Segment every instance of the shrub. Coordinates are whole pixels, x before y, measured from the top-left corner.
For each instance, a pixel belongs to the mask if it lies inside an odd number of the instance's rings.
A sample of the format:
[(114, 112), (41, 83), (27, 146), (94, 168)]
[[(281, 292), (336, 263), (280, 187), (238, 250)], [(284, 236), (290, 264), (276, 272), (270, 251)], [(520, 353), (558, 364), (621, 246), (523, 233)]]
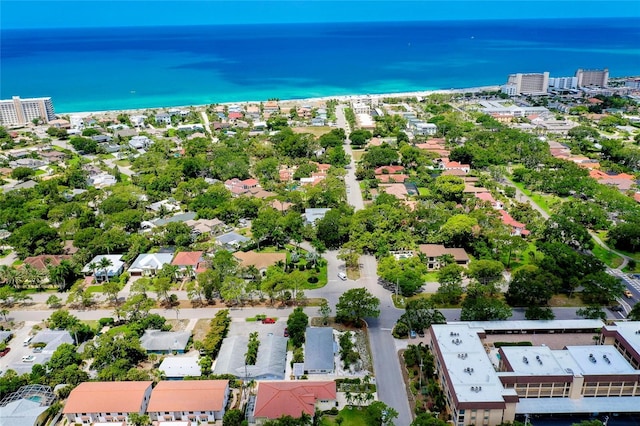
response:
[(533, 346), (532, 342), (526, 341), (522, 341), (520, 342), (495, 342), (494, 345), (495, 348), (499, 348), (505, 346)]
[(298, 267), (299, 271), (304, 271), (305, 269), (305, 265), (303, 264), (299, 264)]
[(311, 276), (306, 280), (310, 283), (313, 284), (318, 283), (319, 280), (317, 276)]
[(109, 326), (114, 324), (115, 321), (114, 318), (110, 317), (102, 317), (104, 318), (100, 318), (98, 322), (101, 327)]

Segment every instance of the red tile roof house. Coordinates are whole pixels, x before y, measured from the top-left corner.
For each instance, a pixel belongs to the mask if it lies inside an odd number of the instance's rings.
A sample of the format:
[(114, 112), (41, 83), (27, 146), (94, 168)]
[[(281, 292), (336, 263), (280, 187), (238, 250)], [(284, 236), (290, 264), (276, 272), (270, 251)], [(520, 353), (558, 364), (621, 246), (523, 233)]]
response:
[(504, 204), (499, 201), (496, 201), (493, 197), (489, 192), (482, 192), (480, 193), (474, 193), (475, 197), (482, 201), (489, 203), (490, 203), (493, 208), (496, 209), (500, 210), (504, 208)]
[(97, 422), (126, 422), (130, 413), (145, 414), (152, 390), (152, 381), (123, 381), (121, 382), (84, 382), (71, 391), (63, 410), (63, 414), (71, 424), (91, 424)]
[(254, 410), (249, 419), (249, 423), (259, 425), (268, 420), (273, 420), (285, 415), (295, 418), (300, 418), (304, 413), (314, 417), (316, 407), (320, 410), (328, 410), (337, 406), (336, 397), (336, 383), (332, 381), (259, 381)]
[(221, 420), (224, 415), (230, 392), (229, 380), (190, 380), (186, 381), (162, 381), (154, 388), (146, 411), (152, 421), (164, 422), (172, 422), (179, 421), (192, 422), (193, 425)]
[(183, 277), (187, 275), (190, 268), (192, 277), (197, 273), (202, 272), (206, 269), (206, 265), (205, 265), (202, 251), (196, 251), (194, 252), (181, 252), (177, 253), (171, 264), (178, 267), (178, 271), (177, 273), (179, 277)]
[(259, 182), (255, 179), (251, 178), (243, 180), (242, 181), (237, 178), (233, 178), (228, 180), (224, 182), (225, 187), (231, 191), (234, 196), (238, 196), (243, 194), (247, 192), (253, 188), (259, 187)]
[(403, 183), (410, 177), (404, 174), (379, 174), (375, 176), (378, 181), (382, 183)]
[(525, 229), (526, 225), (517, 221), (509, 215), (509, 213), (504, 210), (500, 210), (501, 218), (503, 223), (508, 226), (512, 227), (511, 235), (514, 236), (521, 236), (519, 235), (525, 236), (530, 234), (530, 231)]
[(395, 174), (400, 173), (404, 171), (404, 167), (398, 165), (394, 166), (390, 165), (388, 166), (382, 166), (375, 169), (374, 172), (376, 175), (389, 174)]
[(25, 258), (22, 266), (29, 265), (36, 269), (41, 270), (46, 270), (48, 266), (54, 267), (60, 265), (61, 260), (69, 260), (73, 257), (69, 255), (40, 255), (38, 256), (33, 256)]

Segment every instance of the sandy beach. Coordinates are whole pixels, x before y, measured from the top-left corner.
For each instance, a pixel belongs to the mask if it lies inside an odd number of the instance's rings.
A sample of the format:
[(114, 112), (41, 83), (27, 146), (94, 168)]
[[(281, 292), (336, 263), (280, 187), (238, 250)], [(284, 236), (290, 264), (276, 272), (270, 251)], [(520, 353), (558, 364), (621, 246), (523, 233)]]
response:
[[(329, 100), (336, 100), (340, 102), (345, 102), (356, 101), (360, 99), (376, 99), (393, 98), (424, 97), (435, 94), (475, 93), (485, 91), (493, 91), (500, 90), (501, 85), (491, 85), (468, 88), (452, 89), (444, 89), (420, 91), (376, 94), (360, 94), (318, 97), (291, 99), (279, 99), (278, 102), (282, 105), (291, 105), (309, 103), (325, 102)], [(123, 113), (130, 114), (141, 114), (146, 111), (155, 110), (179, 109), (194, 108), (199, 109), (204, 108), (211, 104), (204, 104), (200, 105), (187, 105), (177, 106), (155, 107), (131, 109), (93, 111), (84, 111), (61, 113), (56, 115), (106, 115), (110, 114), (115, 115)], [(240, 105), (259, 104), (267, 100), (251, 100), (249, 101), (230, 102), (218, 103), (221, 105)]]

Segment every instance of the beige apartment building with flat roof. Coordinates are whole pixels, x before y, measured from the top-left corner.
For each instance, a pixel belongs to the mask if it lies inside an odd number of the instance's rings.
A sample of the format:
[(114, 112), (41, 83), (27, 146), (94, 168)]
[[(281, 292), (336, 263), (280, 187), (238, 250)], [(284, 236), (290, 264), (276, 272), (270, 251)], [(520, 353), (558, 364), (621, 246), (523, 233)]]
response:
[(518, 73), (509, 75), (507, 83), (505, 87), (508, 89), (508, 94), (512, 95), (529, 94), (546, 94), (549, 86), (549, 72), (542, 73)]
[(7, 125), (19, 125), (28, 123), (36, 118), (40, 118), (46, 123), (55, 119), (53, 104), (50, 97), (21, 99), (19, 96), (15, 96), (9, 100), (0, 100), (0, 124)]
[(599, 87), (608, 87), (609, 71), (607, 68), (600, 70), (596, 69), (592, 70), (583, 69), (579, 69), (576, 71), (577, 85), (579, 87), (588, 87), (592, 86)]

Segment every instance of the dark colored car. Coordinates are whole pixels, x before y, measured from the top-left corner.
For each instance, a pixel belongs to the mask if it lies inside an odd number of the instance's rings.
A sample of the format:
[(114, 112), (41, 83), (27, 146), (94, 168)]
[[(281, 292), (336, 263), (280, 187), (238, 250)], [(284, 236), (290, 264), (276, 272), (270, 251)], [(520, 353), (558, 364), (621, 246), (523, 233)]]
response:
[(424, 330), (418, 330), (417, 332), (418, 336), (422, 338), (422, 337), (426, 337), (425, 336)]
[(624, 310), (622, 306), (620, 305), (614, 305), (609, 307), (610, 310), (616, 312), (622, 312)]
[(10, 352), (11, 348), (10, 347), (6, 347), (6, 348), (0, 351), (0, 357), (3, 357)]

